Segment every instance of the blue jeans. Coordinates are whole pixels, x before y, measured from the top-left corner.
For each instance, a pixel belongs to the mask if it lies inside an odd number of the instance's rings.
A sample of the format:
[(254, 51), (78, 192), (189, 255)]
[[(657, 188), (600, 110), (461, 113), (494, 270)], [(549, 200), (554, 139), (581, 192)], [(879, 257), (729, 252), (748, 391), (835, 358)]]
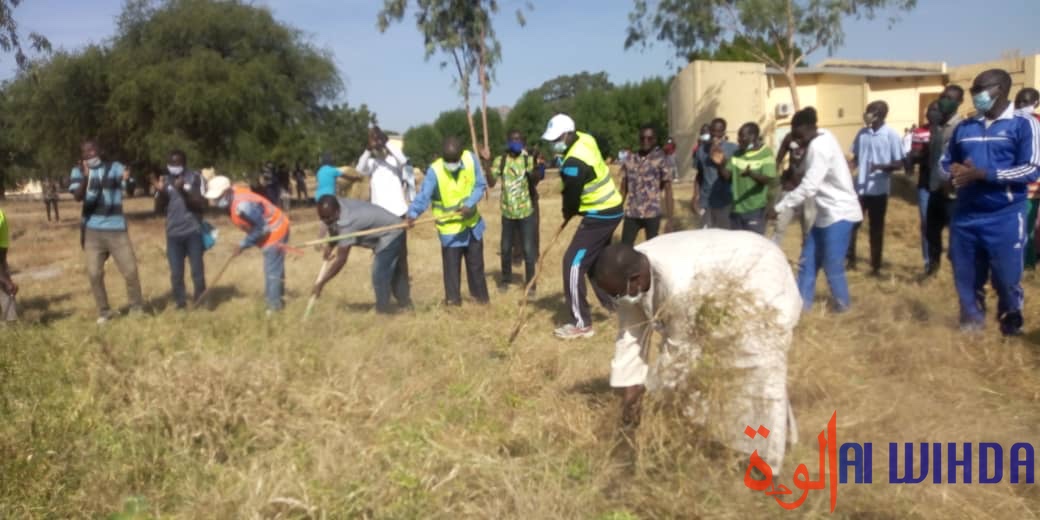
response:
[(288, 241), (290, 233), (286, 234), (277, 244), (273, 244), (263, 248), (262, 252), (264, 261), (265, 291), (265, 300), (269, 310), (281, 310), (284, 305), (283, 299), (284, 289), (285, 257), (285, 252), (283, 248), (278, 246), (284, 246)]
[(386, 247), (375, 254), (372, 269), (372, 282), (376, 299), (376, 312), (384, 313), (391, 312), (390, 299), (392, 294), (400, 306), (411, 307), (409, 279), (407, 261), (406, 234), (401, 232), (401, 235)]
[(195, 233), (180, 237), (167, 236), (166, 252), (170, 269), (170, 277), (174, 302), (178, 308), (184, 308), (186, 304), (186, 292), (184, 280), (186, 257), (190, 265), (194, 292), (193, 300), (197, 300), (206, 287), (203, 257), (203, 242), (201, 233)]
[(855, 223), (843, 220), (824, 227), (813, 227), (803, 243), (797, 282), (805, 310), (811, 309), (814, 300), (817, 272), (822, 266), (829, 285), (835, 309), (840, 312), (848, 309), (850, 305), (850, 297), (845, 272), (844, 262)]
[(927, 219), (929, 205), (929, 201), (931, 193), (926, 187), (919, 187), (917, 190), (917, 195), (920, 226), (919, 224), (921, 246), (923, 262), (926, 270), (931, 263), (929, 252), (928, 230)]
[(520, 232), (525, 260), (525, 283), (529, 283), (533, 277), (538, 256), (537, 239), (537, 219), (533, 214), (523, 219), (510, 219), (502, 217), (501, 221), (502, 227), (500, 248), (501, 254), (501, 261), (502, 281), (510, 284), (512, 277), (513, 233)]

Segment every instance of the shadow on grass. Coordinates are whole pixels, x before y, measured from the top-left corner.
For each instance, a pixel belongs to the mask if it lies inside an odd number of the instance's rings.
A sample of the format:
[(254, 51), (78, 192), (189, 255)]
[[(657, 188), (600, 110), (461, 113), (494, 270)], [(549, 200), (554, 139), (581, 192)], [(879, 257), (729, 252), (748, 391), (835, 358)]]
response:
[(47, 296), (38, 296), (26, 299), (18, 298), (17, 303), (18, 311), (22, 318), (34, 322), (46, 325), (50, 324), (60, 319), (67, 318), (74, 313), (70, 310), (59, 310), (52, 308), (57, 304), (71, 299), (71, 293), (62, 293), (62, 294)]

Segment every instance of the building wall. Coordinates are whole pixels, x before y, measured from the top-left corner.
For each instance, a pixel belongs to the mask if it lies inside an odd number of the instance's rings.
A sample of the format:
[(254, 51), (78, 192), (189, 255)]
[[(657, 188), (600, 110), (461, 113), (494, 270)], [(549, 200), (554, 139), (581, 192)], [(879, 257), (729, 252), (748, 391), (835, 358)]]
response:
[(742, 123), (753, 121), (763, 125), (766, 121), (766, 99), (767, 85), (764, 65), (759, 63), (696, 61), (676, 75), (670, 88), (669, 99), (669, 128), (677, 147), (676, 159), (680, 177), (692, 176), (692, 160), (690, 152), (696, 142), (700, 127), (716, 117), (723, 117), (728, 121), (728, 137), (735, 142), (737, 130)]
[[(724, 117), (729, 123), (728, 133), (732, 141), (741, 123), (752, 121), (760, 123), (766, 143), (775, 147), (790, 130), (790, 116), (777, 118), (776, 109), (780, 103), (793, 103), (785, 77), (778, 75), (767, 75), (761, 63), (694, 61), (673, 79), (669, 96), (669, 113), (670, 127), (678, 149), (676, 156), (681, 177), (692, 175), (692, 163), (689, 152), (695, 143), (700, 126), (715, 117)], [(1013, 85), (1012, 96), (1025, 85), (1040, 89), (1040, 54), (948, 68), (944, 76), (939, 66), (933, 75), (886, 78), (823, 73), (799, 75), (797, 90), (801, 107), (814, 106), (819, 114), (819, 126), (833, 132), (847, 151), (861, 126), (863, 109), (870, 101), (881, 99), (889, 103), (888, 123), (902, 133), (903, 129), (920, 123), (928, 101), (939, 94), (947, 83), (959, 84), (967, 90), (976, 74), (990, 68), (1004, 68), (1012, 74)], [(960, 108), (963, 115), (973, 111), (969, 98)]]
[(889, 114), (886, 122), (902, 134), (903, 130), (914, 125), (920, 125), (924, 123), (923, 116), (929, 102), (940, 94), (944, 87), (944, 79), (942, 75), (937, 76), (896, 78), (870, 78), (866, 84), (869, 88), (868, 101), (883, 100), (889, 104)]

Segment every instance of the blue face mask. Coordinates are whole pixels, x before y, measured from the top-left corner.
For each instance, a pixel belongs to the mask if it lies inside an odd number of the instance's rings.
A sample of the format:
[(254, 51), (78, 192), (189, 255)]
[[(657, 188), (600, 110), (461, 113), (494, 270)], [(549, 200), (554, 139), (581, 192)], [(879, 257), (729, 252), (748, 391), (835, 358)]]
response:
[(562, 140), (553, 143), (552, 148), (554, 152), (558, 153), (562, 153), (566, 151), (568, 147), (566, 143)]
[(983, 90), (983, 91), (973, 96), (973, 102), (974, 106), (979, 113), (984, 113), (989, 111), (993, 107), (995, 100), (990, 95), (988, 90)]
[(520, 154), (523, 150), (523, 143), (519, 141), (509, 141), (507, 144), (507, 148), (510, 153), (515, 154)]
[(455, 172), (460, 170), (462, 166), (461, 162), (445, 162), (444, 165), (445, 169), (450, 172)]
[(217, 200), (217, 206), (222, 209), (227, 209), (230, 205), (231, 201), (230, 197), (225, 196)]

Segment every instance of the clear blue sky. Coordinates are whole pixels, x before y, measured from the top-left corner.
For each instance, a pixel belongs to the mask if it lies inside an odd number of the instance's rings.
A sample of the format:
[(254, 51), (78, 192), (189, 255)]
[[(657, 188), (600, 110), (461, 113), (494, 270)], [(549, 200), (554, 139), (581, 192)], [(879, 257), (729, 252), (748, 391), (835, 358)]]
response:
[[(346, 87), (344, 100), (353, 105), (365, 103), (376, 112), (383, 127), (403, 132), (407, 127), (433, 120), (439, 112), (461, 106), (449, 71), (440, 69), (438, 56), (424, 62), (422, 41), (410, 17), (381, 35), (374, 24), (382, 0), (258, 0), (256, 4), (270, 7), (278, 19), (307, 33), (313, 43), (332, 52)], [(660, 44), (645, 52), (623, 49), (630, 0), (581, 0), (551, 1), (533, 0), (534, 10), (527, 13), (527, 27), (519, 28), (513, 14), (523, 0), (501, 0), (502, 10), (495, 24), (503, 47), (502, 61), (489, 99), (492, 106), (512, 105), (523, 92), (559, 75), (586, 71), (606, 71), (616, 84), (652, 76), (667, 76), (674, 72), (667, 64), (672, 49)], [(884, 17), (873, 21), (845, 21), (846, 43), (834, 53), (837, 58), (942, 61), (952, 65), (998, 59), (1004, 51), (1018, 50), (1025, 54), (1040, 53), (1040, 0), (919, 0), (917, 10), (903, 14), (901, 21), (889, 29)], [(44, 34), (57, 46), (68, 49), (112, 38), (123, 0), (26, 0), (13, 12), (23, 35), (33, 30)], [(0, 78), (8, 78), (14, 74), (13, 56), (0, 56)], [(810, 59), (817, 63), (827, 55), (819, 52)]]

